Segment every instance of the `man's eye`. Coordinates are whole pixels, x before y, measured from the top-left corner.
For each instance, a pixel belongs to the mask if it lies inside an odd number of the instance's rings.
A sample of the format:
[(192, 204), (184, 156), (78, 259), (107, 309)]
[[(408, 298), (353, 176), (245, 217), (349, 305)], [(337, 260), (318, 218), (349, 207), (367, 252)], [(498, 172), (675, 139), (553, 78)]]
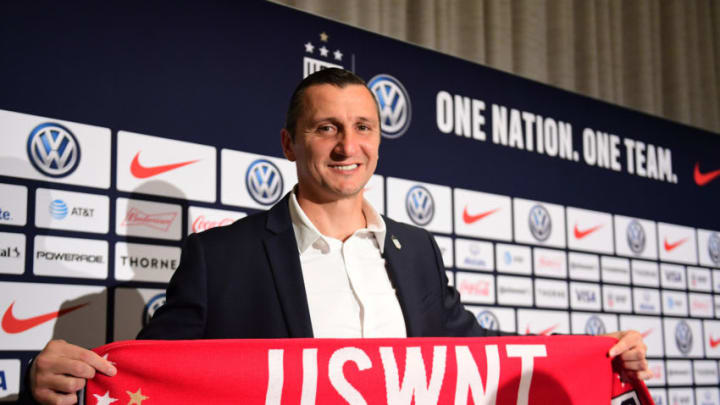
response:
[(334, 127), (330, 125), (325, 125), (318, 127), (319, 131), (324, 132), (330, 132), (334, 131)]

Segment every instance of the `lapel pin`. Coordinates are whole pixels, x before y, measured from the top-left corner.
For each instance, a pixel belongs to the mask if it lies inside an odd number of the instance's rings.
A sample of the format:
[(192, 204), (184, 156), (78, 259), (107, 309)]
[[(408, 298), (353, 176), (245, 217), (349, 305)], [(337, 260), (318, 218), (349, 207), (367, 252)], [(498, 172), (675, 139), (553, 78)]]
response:
[(401, 250), (402, 248), (402, 246), (399, 240), (393, 235), (391, 237), (393, 243), (398, 250)]

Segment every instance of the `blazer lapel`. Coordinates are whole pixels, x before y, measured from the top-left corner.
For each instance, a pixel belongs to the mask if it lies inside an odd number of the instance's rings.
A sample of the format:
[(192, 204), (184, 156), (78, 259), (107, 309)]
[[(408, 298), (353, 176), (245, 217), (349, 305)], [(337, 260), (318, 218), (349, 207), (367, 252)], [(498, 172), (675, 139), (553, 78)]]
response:
[[(420, 321), (418, 312), (413, 304), (416, 300), (415, 294), (417, 290), (412, 284), (413, 277), (412, 270), (402, 264), (409, 262), (405, 256), (409, 247), (404, 250), (402, 248), (402, 240), (399, 240), (394, 232), (394, 227), (393, 223), (385, 218), (387, 230), (384, 246), (384, 255), (386, 262), (386, 267), (391, 281), (396, 290), (397, 297), (401, 307), (406, 325), (407, 336), (410, 337), (418, 336), (419, 332)], [(393, 239), (398, 240), (399, 247), (397, 247)]]
[(277, 293), (283, 312), (290, 337), (313, 337), (312, 326), (297, 245), (289, 213), (288, 196), (287, 196), (268, 212), (267, 228), (273, 235), (265, 239), (264, 242), (275, 284)]

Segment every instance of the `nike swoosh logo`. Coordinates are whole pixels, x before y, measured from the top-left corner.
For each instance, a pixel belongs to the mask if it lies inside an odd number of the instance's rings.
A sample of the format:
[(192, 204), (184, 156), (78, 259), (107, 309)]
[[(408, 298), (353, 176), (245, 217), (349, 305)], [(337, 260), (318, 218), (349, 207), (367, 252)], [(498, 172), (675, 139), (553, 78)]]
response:
[(696, 162), (694, 169), (694, 180), (698, 186), (704, 186), (712, 181), (720, 175), (720, 169), (705, 173), (700, 173), (699, 162)]
[[(558, 324), (556, 324), (552, 326), (541, 331), (536, 334), (542, 336), (546, 336), (548, 335), (555, 329), (560, 325)], [(530, 327), (529, 329), (529, 325), (527, 325), (525, 334), (531, 334)]]
[(720, 346), (720, 339), (713, 339), (711, 335), (710, 340), (710, 347), (712, 348), (716, 348), (719, 344)]
[(602, 224), (598, 225), (585, 230), (580, 230), (577, 225), (578, 224), (575, 224), (574, 229), (574, 235), (576, 239), (581, 239), (596, 231), (604, 225)]
[(16, 334), (26, 331), (65, 314), (83, 307), (87, 305), (87, 303), (70, 307), (54, 312), (52, 312), (25, 319), (18, 319), (13, 314), (13, 307), (15, 302), (12, 302), (3, 315), (1, 326), (4, 331), (9, 334)]
[(668, 243), (667, 238), (665, 238), (664, 243), (664, 249), (668, 252), (669, 252), (676, 248), (687, 241), (688, 239), (689, 238), (685, 238), (673, 243)]
[(463, 215), (463, 221), (467, 224), (471, 224), (480, 220), (500, 210), (500, 208), (498, 208), (488, 211), (484, 212), (474, 215), (470, 215), (468, 211), (467, 206), (464, 208)]
[(200, 159), (158, 166), (143, 166), (139, 161), (140, 152), (137, 152), (132, 161), (130, 167), (131, 174), (137, 178), (143, 179), (151, 177), (176, 169), (199, 161)]

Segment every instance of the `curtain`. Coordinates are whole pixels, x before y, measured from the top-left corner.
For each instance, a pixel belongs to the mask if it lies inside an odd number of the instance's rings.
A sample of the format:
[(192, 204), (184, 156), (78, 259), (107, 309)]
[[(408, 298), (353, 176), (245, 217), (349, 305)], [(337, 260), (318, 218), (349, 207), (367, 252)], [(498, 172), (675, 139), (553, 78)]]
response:
[(323, 0), (274, 0), (280, 3), (405, 41), (581, 94), (714, 132), (720, 134), (720, 1), (711, 0)]

